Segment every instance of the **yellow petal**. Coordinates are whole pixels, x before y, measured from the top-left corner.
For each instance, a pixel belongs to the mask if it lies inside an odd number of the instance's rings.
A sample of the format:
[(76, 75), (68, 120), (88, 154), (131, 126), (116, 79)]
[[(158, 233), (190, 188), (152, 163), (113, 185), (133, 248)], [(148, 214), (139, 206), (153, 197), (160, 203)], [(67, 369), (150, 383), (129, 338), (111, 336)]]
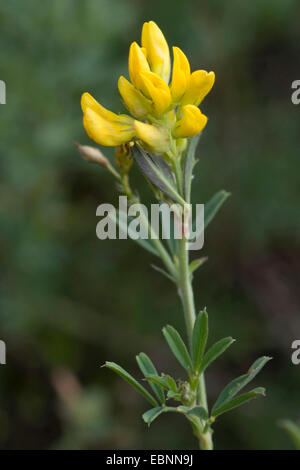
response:
[(186, 91), (188, 87), (190, 79), (190, 65), (188, 60), (184, 53), (177, 47), (173, 47), (173, 54), (174, 58), (172, 76), (172, 80), (170, 88), (171, 88), (171, 92), (172, 98), (174, 103), (178, 103)]
[(118, 115), (110, 111), (105, 108), (90, 95), (90, 94), (86, 92), (82, 94), (81, 101), (81, 106), (83, 113), (85, 113), (87, 109), (91, 109), (100, 116), (102, 116), (104, 119), (111, 120), (118, 118)]
[(199, 70), (192, 73), (190, 79), (190, 83), (188, 88), (181, 102), (183, 104), (193, 104), (198, 106), (204, 98), (209, 92), (213, 86), (215, 80), (215, 76), (214, 72), (207, 72), (203, 70)]
[(156, 24), (155, 22), (152, 21), (144, 23), (142, 31), (142, 46), (146, 49), (147, 53), (147, 58), (151, 66), (151, 70), (161, 76), (167, 84), (169, 82), (170, 72), (170, 57), (169, 48), (166, 40), (162, 32)]
[(134, 86), (140, 90), (144, 91), (144, 86), (141, 80), (140, 76), (141, 72), (149, 72), (150, 68), (144, 53), (142, 49), (136, 42), (133, 42), (130, 47), (129, 54), (129, 60), (128, 64), (129, 72), (130, 79)]
[(143, 118), (149, 114), (152, 110), (152, 106), (151, 101), (147, 99), (144, 95), (131, 84), (125, 77), (121, 76), (119, 79), (118, 84), (119, 91), (124, 101), (125, 105), (132, 115), (138, 118)]
[(115, 115), (118, 118), (111, 121), (106, 119), (90, 107), (85, 109), (83, 123), (88, 136), (100, 145), (109, 146), (113, 146), (120, 145), (129, 141), (134, 137), (135, 133), (133, 127), (133, 119), (123, 115), (119, 116)]
[(147, 90), (148, 94), (152, 99), (156, 115), (159, 116), (165, 112), (170, 105), (172, 100), (171, 97), (170, 90), (168, 86), (164, 80), (158, 75), (152, 72), (145, 72), (141, 74), (141, 78)]
[(174, 137), (179, 138), (192, 137), (198, 134), (202, 131), (205, 126), (207, 122), (207, 117), (201, 113), (200, 109), (193, 105), (185, 105), (180, 111), (182, 117), (177, 123), (173, 132)]
[(152, 125), (135, 120), (134, 123), (134, 127), (137, 137), (150, 149), (155, 153), (160, 154), (167, 152), (169, 149), (169, 136), (166, 130), (153, 125)]
[(142, 51), (146, 59), (147, 59), (147, 50), (143, 47), (141, 47), (141, 51)]

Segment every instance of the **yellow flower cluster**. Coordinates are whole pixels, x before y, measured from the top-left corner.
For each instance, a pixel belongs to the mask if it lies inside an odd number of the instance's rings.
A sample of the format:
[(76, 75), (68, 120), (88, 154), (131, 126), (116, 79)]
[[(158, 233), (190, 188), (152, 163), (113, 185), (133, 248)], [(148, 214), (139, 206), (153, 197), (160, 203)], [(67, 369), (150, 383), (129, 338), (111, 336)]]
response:
[(142, 31), (141, 48), (135, 41), (131, 44), (129, 54), (129, 75), (131, 82), (122, 76), (118, 79), (118, 87), (124, 103), (131, 115), (118, 115), (104, 108), (88, 92), (82, 95), (81, 104), (84, 116), (83, 120), (84, 126), (89, 137), (99, 144), (107, 146), (117, 146), (132, 141), (139, 140), (145, 148), (157, 154), (168, 154), (175, 155), (186, 146), (186, 139), (200, 133), (207, 123), (207, 117), (197, 108), (213, 86), (215, 78), (214, 72), (207, 72), (203, 70), (198, 70), (191, 73), (189, 62), (184, 53), (177, 47), (173, 47), (173, 64), (171, 80), (171, 64), (169, 48), (164, 36), (154, 21), (144, 23)]

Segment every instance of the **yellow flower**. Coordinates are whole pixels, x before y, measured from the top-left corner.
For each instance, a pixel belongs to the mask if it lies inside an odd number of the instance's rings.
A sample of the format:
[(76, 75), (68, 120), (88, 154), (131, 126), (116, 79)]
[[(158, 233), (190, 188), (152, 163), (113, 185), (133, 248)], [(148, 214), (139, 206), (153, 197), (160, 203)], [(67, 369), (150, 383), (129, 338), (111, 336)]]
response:
[(156, 74), (152, 72), (145, 72), (141, 74), (141, 78), (143, 82), (149, 96), (152, 99), (156, 116), (159, 116), (165, 112), (169, 107), (172, 101), (171, 96), (170, 90), (168, 86), (162, 78)]
[(135, 42), (130, 45), (128, 64), (129, 74), (131, 82), (121, 75), (118, 81), (118, 88), (124, 103), (132, 117), (123, 114), (118, 115), (106, 109), (102, 106), (87, 93), (82, 95), (83, 122), (88, 135), (99, 144), (109, 146), (118, 146), (139, 139), (146, 149), (150, 150), (154, 153), (162, 154), (172, 152), (175, 156), (180, 155), (187, 144), (187, 139), (201, 132), (208, 120), (197, 107), (212, 88), (215, 78), (214, 73), (203, 70), (198, 70), (191, 73), (189, 61), (183, 52), (177, 47), (173, 47), (173, 66), (171, 83), (168, 85), (171, 69), (169, 47), (163, 34), (155, 22), (151, 21), (143, 24), (141, 43), (142, 47)]
[(81, 101), (82, 110), (84, 115), (83, 119), (83, 123), (88, 136), (100, 145), (109, 146), (113, 146), (120, 145), (129, 141), (134, 137), (135, 133), (133, 126), (134, 119), (126, 115), (117, 115), (102, 106), (88, 93), (83, 93)]
[(173, 47), (173, 55), (174, 59), (173, 63), (172, 80), (170, 88), (172, 97), (174, 103), (178, 103), (186, 91), (188, 87), (190, 80), (190, 65), (188, 60), (183, 52), (177, 47)]
[(202, 131), (205, 126), (207, 122), (207, 117), (201, 113), (200, 109), (193, 105), (186, 105), (182, 107), (179, 113), (181, 118), (176, 124), (173, 133), (174, 137), (179, 138), (192, 137), (198, 134)]
[(209, 73), (204, 70), (198, 70), (191, 74), (189, 86), (180, 104), (192, 104), (198, 106), (209, 92), (213, 86), (215, 80), (215, 76), (214, 72), (209, 72)]
[(118, 82), (118, 88), (121, 95), (125, 104), (125, 105), (132, 115), (138, 118), (142, 119), (146, 117), (152, 110), (152, 104), (150, 100), (146, 98), (143, 94), (130, 83), (125, 77), (121, 76)]
[(155, 153), (160, 154), (166, 153), (169, 149), (170, 141), (168, 133), (166, 129), (149, 124), (137, 121), (134, 121), (134, 128), (136, 132), (137, 137), (144, 143), (145, 143), (147, 147)]
[(142, 49), (136, 42), (133, 42), (130, 47), (129, 54), (128, 66), (130, 79), (134, 86), (147, 94), (143, 83), (141, 77), (141, 72), (149, 72), (150, 68), (144, 53)]
[(169, 82), (170, 72), (170, 57), (169, 48), (166, 40), (162, 32), (154, 21), (144, 23), (142, 31), (142, 46), (146, 49), (147, 53), (147, 58), (150, 65), (152, 71), (162, 77), (167, 84)]

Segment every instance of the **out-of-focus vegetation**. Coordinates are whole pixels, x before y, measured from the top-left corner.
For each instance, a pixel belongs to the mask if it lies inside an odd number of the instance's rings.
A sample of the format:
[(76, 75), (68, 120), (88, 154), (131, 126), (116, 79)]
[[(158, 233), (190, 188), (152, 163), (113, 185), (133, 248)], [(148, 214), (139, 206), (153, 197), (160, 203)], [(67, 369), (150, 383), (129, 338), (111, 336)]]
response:
[[(117, 112), (123, 109), (117, 90), (117, 77), (127, 71), (127, 55), (130, 42), (139, 39), (142, 23), (152, 18), (162, 28), (170, 44), (178, 45), (185, 51), (194, 67), (215, 71), (217, 79), (214, 88), (201, 109), (210, 119), (199, 146), (199, 158), (194, 185), (194, 199), (203, 203), (216, 191), (223, 188), (233, 193), (222, 212), (207, 231), (203, 254), (210, 258), (194, 279), (197, 307), (207, 306), (210, 314), (212, 341), (221, 336), (233, 335), (238, 341), (207, 376), (210, 401), (225, 383), (245, 370), (258, 355), (269, 354), (275, 357), (256, 382), (267, 386), (267, 397), (225, 416), (215, 429), (216, 448), (237, 449), (280, 449), (293, 447), (276, 423), (279, 417), (298, 418), (300, 403), (300, 368), (291, 364), (290, 345), (300, 334), (300, 245), (299, 241), (300, 163), (299, 108), (291, 103), (291, 82), (299, 78), (299, 2), (295, 0), (211, 1), (51, 0), (9, 0), (0, 4), (1, 51), (0, 78), (7, 84), (7, 105), (0, 105), (1, 152), (0, 219), (1, 288), (0, 303), (0, 338), (7, 343), (7, 365), (0, 367), (0, 448), (192, 448), (196, 446), (185, 422), (176, 416), (163, 417), (148, 430), (140, 418), (145, 404), (128, 385), (100, 366), (106, 360), (113, 360), (140, 377), (133, 356), (143, 349), (166, 370), (176, 370), (159, 331), (168, 322), (181, 329), (184, 325), (174, 286), (150, 268), (151, 256), (130, 241), (99, 241), (95, 236), (96, 208), (101, 202), (118, 202), (113, 181), (108, 172), (82, 161), (73, 146), (73, 140), (89, 143), (81, 124), (80, 94), (88, 90), (105, 105)], [(133, 179), (137, 185), (144, 186), (144, 179), (133, 168)]]
[(279, 426), (283, 429), (284, 429), (287, 434), (293, 443), (296, 449), (300, 451), (300, 429), (299, 425), (290, 420), (283, 420), (279, 422)]

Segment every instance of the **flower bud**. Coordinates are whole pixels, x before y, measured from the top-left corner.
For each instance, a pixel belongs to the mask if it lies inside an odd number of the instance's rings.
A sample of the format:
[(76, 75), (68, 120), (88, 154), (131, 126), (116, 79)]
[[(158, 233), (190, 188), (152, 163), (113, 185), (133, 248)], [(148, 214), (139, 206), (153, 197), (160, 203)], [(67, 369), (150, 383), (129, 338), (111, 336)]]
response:
[(87, 161), (92, 163), (96, 163), (102, 166), (107, 167), (109, 163), (109, 162), (99, 149), (91, 146), (82, 145), (76, 142), (74, 144), (77, 148), (82, 158)]
[(142, 31), (142, 46), (146, 49), (147, 53), (147, 58), (150, 64), (152, 72), (157, 74), (162, 77), (165, 82), (168, 83), (170, 74), (170, 57), (169, 48), (166, 40), (162, 32), (154, 21), (144, 23)]
[(174, 59), (172, 76), (171, 89), (172, 98), (175, 103), (178, 103), (186, 91), (188, 87), (190, 79), (190, 67), (189, 62), (184, 53), (177, 47), (173, 47), (173, 51)]
[(139, 89), (145, 94), (147, 95), (147, 93), (139, 75), (143, 72), (149, 72), (150, 68), (142, 48), (135, 42), (133, 42), (130, 47), (129, 53), (128, 66), (130, 79), (134, 86)]
[(195, 394), (195, 393), (191, 388), (189, 383), (185, 381), (186, 382), (181, 382), (180, 380), (179, 387), (179, 392), (181, 396), (181, 400), (184, 406), (191, 406), (194, 402), (196, 397)]

